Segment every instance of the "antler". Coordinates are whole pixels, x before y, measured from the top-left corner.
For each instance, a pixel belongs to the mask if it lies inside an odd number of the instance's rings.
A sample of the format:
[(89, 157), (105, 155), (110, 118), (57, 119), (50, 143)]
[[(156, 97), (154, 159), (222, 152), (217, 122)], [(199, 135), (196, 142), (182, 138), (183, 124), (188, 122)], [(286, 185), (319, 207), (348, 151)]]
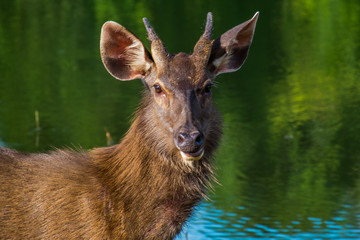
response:
[(213, 42), (211, 38), (213, 26), (213, 16), (211, 12), (210, 11), (207, 15), (207, 20), (205, 30), (203, 34), (195, 45), (193, 55), (197, 61), (200, 61), (205, 64), (208, 62), (209, 57), (211, 53), (212, 44)]
[(213, 16), (211, 12), (210, 11), (207, 15), (207, 19), (206, 26), (204, 33), (202, 36), (202, 38), (205, 38), (211, 40), (212, 31), (213, 27)]
[(151, 50), (152, 56), (156, 65), (161, 68), (168, 60), (169, 53), (167, 51), (164, 44), (163, 43), (157, 35), (156, 33), (150, 24), (149, 20), (147, 18), (143, 18), (143, 21), (146, 28), (151, 45)]

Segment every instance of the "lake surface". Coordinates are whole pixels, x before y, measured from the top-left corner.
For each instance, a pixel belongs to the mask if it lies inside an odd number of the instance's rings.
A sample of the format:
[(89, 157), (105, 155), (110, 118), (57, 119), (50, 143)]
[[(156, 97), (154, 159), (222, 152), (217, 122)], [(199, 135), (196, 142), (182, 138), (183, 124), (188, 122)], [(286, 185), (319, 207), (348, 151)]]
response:
[[(214, 38), (236, 25), (252, 17), (257, 10), (261, 12), (248, 60), (238, 72), (218, 76), (213, 98), (225, 122), (222, 144), (216, 155), (217, 174), (219, 183), (209, 194), (211, 200), (201, 203), (177, 240), (188, 239), (360, 239), (360, 2), (356, 0), (309, 1), (305, 0), (259, 1), (188, 1), (136, 1), (102, 0), (84, 1), (6, 0), (0, 2), (0, 145), (23, 151), (38, 152), (58, 148), (81, 146), (87, 148), (107, 146), (106, 131), (110, 134), (113, 141), (118, 142), (129, 127), (143, 87), (140, 81), (120, 82), (112, 78), (103, 67), (99, 53), (99, 37), (102, 24), (108, 20), (114, 20), (127, 27), (149, 46), (142, 18), (147, 16), (170, 52), (190, 52), (203, 31), (207, 11), (214, 13)], [(35, 119), (35, 111), (39, 116), (38, 127)]]

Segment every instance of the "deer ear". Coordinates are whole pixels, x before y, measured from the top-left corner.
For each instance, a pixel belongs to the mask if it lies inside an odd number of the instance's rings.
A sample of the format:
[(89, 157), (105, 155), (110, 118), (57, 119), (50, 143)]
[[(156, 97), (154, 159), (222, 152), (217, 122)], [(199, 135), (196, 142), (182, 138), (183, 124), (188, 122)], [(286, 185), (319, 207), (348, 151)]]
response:
[(241, 67), (245, 60), (248, 54), (249, 49), (252, 41), (259, 12), (256, 12), (253, 18), (227, 31), (214, 41), (211, 54), (209, 60), (209, 64), (208, 64), (210, 71), (217, 75), (223, 73), (236, 71)]
[(109, 21), (103, 25), (101, 33), (100, 48), (102, 60), (108, 72), (116, 78), (125, 81), (140, 78), (144, 78), (147, 73), (150, 69), (153, 62), (150, 54), (139, 39), (135, 35), (119, 24), (115, 22)]

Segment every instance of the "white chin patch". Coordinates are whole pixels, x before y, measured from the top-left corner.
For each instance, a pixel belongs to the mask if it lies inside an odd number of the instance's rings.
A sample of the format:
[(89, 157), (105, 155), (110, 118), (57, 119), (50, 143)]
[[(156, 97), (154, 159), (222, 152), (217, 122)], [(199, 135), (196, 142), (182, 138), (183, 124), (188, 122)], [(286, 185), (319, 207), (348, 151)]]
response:
[(181, 151), (180, 151), (182, 158), (186, 164), (188, 164), (192, 165), (193, 162), (196, 161), (200, 160), (203, 156), (204, 154), (204, 150), (203, 148), (198, 151), (198, 152), (190, 154), (189, 153), (185, 153)]

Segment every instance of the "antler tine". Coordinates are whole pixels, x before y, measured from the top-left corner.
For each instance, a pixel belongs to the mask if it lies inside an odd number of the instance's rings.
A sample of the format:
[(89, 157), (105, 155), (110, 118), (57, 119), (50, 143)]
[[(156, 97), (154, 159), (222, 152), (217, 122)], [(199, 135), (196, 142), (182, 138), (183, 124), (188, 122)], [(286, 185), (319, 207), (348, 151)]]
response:
[(147, 31), (148, 35), (150, 41), (158, 40), (159, 38), (154, 30), (150, 24), (149, 20), (145, 17), (144, 16), (143, 20), (145, 27)]
[(207, 20), (205, 29), (203, 34), (200, 38), (196, 44), (194, 48), (193, 57), (197, 59), (197, 61), (207, 64), (209, 58), (211, 53), (212, 44), (213, 42), (211, 38), (213, 26), (213, 16), (211, 12), (210, 11), (207, 15)]
[(149, 40), (150, 39), (152, 56), (155, 62), (155, 63), (158, 67), (162, 67), (167, 62), (169, 54), (168, 53), (163, 43), (157, 35), (156, 33), (150, 24), (149, 20), (145, 17), (144, 16), (143, 20), (145, 27), (147, 31)]
[(211, 39), (212, 32), (213, 26), (213, 16), (211, 12), (210, 11), (207, 15), (207, 20), (205, 30), (203, 36), (204, 38), (212, 40)]

